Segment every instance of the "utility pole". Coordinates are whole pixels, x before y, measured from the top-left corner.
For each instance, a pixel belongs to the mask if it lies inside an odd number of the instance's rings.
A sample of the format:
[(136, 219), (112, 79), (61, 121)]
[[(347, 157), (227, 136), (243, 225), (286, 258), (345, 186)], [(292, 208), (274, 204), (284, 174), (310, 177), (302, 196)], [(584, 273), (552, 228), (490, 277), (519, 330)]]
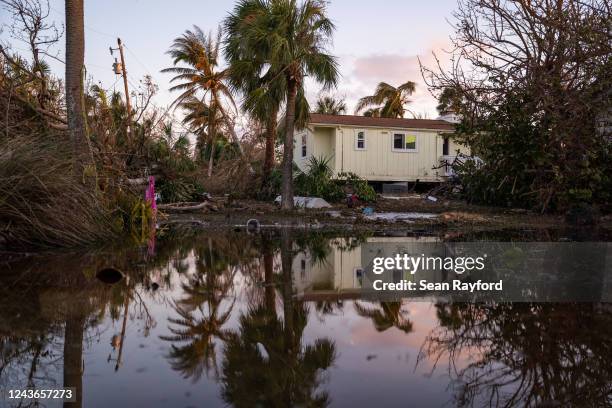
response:
[[(129, 94), (127, 73), (126, 66), (123, 49), (123, 45), (121, 39), (117, 38), (118, 49), (120, 54), (121, 61), (120, 65), (124, 83), (125, 96), (125, 100), (127, 113), (127, 124), (128, 142), (132, 142), (132, 130), (131, 121), (132, 117), (130, 96)], [(111, 55), (112, 55), (114, 49), (110, 47)]]

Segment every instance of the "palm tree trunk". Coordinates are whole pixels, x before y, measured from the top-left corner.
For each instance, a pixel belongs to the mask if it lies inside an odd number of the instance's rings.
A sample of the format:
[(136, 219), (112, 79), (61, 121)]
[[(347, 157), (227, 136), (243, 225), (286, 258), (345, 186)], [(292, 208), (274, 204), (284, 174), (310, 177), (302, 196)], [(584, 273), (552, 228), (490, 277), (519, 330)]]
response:
[(75, 402), (65, 402), (63, 407), (81, 407), (83, 391), (82, 387), (83, 347), (83, 333), (85, 322), (85, 317), (80, 312), (76, 311), (75, 313), (71, 313), (66, 320), (65, 327), (64, 343), (63, 358), (64, 362), (63, 377), (63, 384), (65, 388), (75, 388)]
[(207, 175), (209, 179), (212, 175), (213, 165), (215, 150), (215, 139), (214, 134), (211, 135), (210, 148), (210, 154), (208, 164), (208, 170)]
[(284, 145), (283, 162), (282, 195), (281, 208), (285, 210), (291, 210), (294, 208), (293, 197), (293, 159), (294, 137), (295, 112), (296, 108), (296, 100), (298, 85), (295, 79), (289, 77), (288, 84), (288, 90), (286, 114), (286, 124)]
[(266, 134), (265, 157), (263, 169), (263, 174), (262, 187), (266, 187), (269, 185), (270, 181), (271, 174), (274, 163), (274, 151), (277, 134), (277, 118), (278, 110), (279, 109), (275, 108), (268, 118), (266, 124)]
[(77, 176), (82, 176), (87, 145), (84, 118), (83, 95), (84, 49), (84, 11), (83, 0), (66, 0), (65, 4), (66, 34), (66, 64), (65, 77), (67, 117), (69, 132), (73, 149), (74, 171)]
[(276, 299), (275, 292), (276, 290), (274, 282), (274, 274), (273, 270), (274, 264), (274, 255), (272, 249), (271, 244), (267, 238), (264, 238), (263, 245), (263, 262), (264, 270), (265, 292), (265, 306), (268, 313), (276, 315)]
[(291, 232), (286, 228), (281, 229), (281, 255), (283, 290), (282, 288), (284, 324), (284, 343), (287, 356), (291, 356), (294, 351), (294, 329), (294, 313), (293, 290), (293, 276), (292, 272), (293, 252), (293, 242)]
[(215, 119), (216, 113), (215, 94), (211, 92), (210, 106), (209, 111), (209, 115), (210, 115), (208, 127), (210, 138), (210, 153), (208, 165), (208, 171), (207, 175), (209, 179), (212, 175), (213, 166), (215, 150), (215, 139), (216, 123)]

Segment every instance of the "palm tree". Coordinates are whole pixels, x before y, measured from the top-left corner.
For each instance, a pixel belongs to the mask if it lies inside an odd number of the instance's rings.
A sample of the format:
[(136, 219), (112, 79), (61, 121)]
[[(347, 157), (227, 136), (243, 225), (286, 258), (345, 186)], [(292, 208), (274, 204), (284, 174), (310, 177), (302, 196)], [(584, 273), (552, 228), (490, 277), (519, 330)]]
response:
[[(193, 96), (187, 98), (179, 105), (186, 113), (181, 122), (188, 127), (191, 132), (197, 136), (196, 147), (197, 160), (199, 161), (204, 158), (205, 145), (207, 144), (211, 147), (210, 151), (212, 156), (215, 152), (214, 140), (211, 140), (208, 128), (211, 122), (216, 123), (220, 123), (223, 119), (218, 109), (215, 113), (215, 118), (212, 118), (212, 112), (209, 106), (203, 101)], [(223, 137), (221, 134), (217, 133), (216, 137)]]
[(405, 105), (411, 102), (408, 98), (414, 93), (416, 86), (415, 82), (409, 81), (397, 87), (384, 82), (379, 83), (373, 95), (364, 97), (360, 99), (355, 110), (356, 114), (369, 107), (375, 107), (366, 111), (364, 115), (365, 116), (392, 118), (402, 118), (406, 110)]
[(436, 108), (440, 115), (445, 115), (450, 113), (459, 114), (463, 105), (463, 98), (461, 92), (458, 88), (454, 87), (445, 87), (439, 96), (438, 100), (438, 104)]
[(66, 61), (65, 68), (66, 104), (68, 127), (73, 150), (76, 176), (81, 176), (83, 172), (84, 160), (87, 144), (84, 117), (83, 95), (84, 91), (83, 83), (84, 61), (84, 13), (83, 0), (66, 0), (65, 5), (66, 35)]
[[(231, 105), (235, 107), (232, 94), (227, 83), (229, 75), (229, 69), (219, 69), (219, 49), (221, 41), (221, 29), (214, 38), (212, 34), (206, 35), (199, 27), (195, 26), (193, 30), (187, 30), (182, 36), (175, 39), (168, 53), (173, 59), (174, 66), (161, 71), (176, 74), (170, 82), (181, 82), (171, 87), (169, 91), (181, 91), (180, 95), (175, 99), (174, 104), (179, 105), (195, 97), (199, 97), (203, 103), (208, 97), (208, 108), (210, 112), (206, 127), (208, 132), (209, 145), (214, 146), (221, 123), (216, 118), (220, 116), (227, 126), (231, 127), (227, 113), (223, 103), (223, 99), (229, 101)], [(208, 176), (212, 175), (214, 155), (211, 154), (209, 159)]]
[(331, 96), (320, 97), (317, 101), (317, 106), (314, 113), (322, 114), (335, 115), (340, 115), (346, 113), (346, 105), (344, 99), (337, 99)]
[(325, 52), (324, 48), (334, 29), (334, 25), (325, 15), (325, 4), (317, 0), (306, 0), (300, 4), (295, 0), (241, 0), (227, 19), (225, 25), (228, 32), (227, 46), (229, 59), (233, 68), (256, 73), (261, 78), (265, 78), (254, 91), (253, 96), (262, 95), (277, 89), (284, 89), (286, 106), (283, 163), (282, 201), (280, 206), (284, 209), (293, 209), (293, 148), (298, 94), (303, 93), (304, 77), (308, 76), (323, 84), (325, 89), (334, 87), (339, 76), (336, 59)]

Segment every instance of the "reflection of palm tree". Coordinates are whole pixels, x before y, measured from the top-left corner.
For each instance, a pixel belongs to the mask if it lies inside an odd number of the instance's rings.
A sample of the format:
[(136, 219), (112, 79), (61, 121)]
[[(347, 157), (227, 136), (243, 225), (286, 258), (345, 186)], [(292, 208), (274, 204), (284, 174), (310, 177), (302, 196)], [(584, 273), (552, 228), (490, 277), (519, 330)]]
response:
[[(179, 316), (178, 318), (168, 318), (169, 322), (175, 326), (169, 328), (172, 336), (160, 336), (164, 340), (181, 344), (180, 346), (173, 344), (168, 356), (173, 369), (182, 372), (185, 378), (192, 378), (194, 382), (200, 379), (203, 373), (212, 371), (218, 376), (216, 358), (216, 340), (225, 341), (227, 337), (227, 332), (223, 327), (227, 322), (233, 309), (234, 301), (223, 312), (221, 305), (227, 294), (233, 285), (233, 274), (229, 273), (228, 263), (219, 255), (214, 253), (212, 246), (212, 241), (209, 240), (207, 250), (200, 248), (197, 265), (197, 274), (182, 286), (184, 297), (174, 303), (174, 309)], [(195, 315), (198, 310), (201, 316)]]
[(377, 331), (382, 332), (392, 327), (396, 327), (406, 333), (411, 332), (413, 327), (411, 321), (405, 317), (401, 302), (380, 302), (380, 308), (373, 308), (367, 307), (356, 301), (354, 305), (356, 312), (361, 316), (369, 318), (372, 320)]
[(223, 387), (222, 396), (227, 403), (239, 407), (256, 405), (270, 407), (307, 406), (319, 407), (328, 405), (328, 396), (326, 392), (316, 392), (320, 383), (319, 372), (330, 367), (335, 359), (335, 345), (327, 339), (317, 339), (313, 345), (301, 346), (301, 337), (306, 324), (308, 310), (302, 303), (292, 308), (294, 331), (287, 336), (288, 327), (269, 310), (262, 306), (254, 309), (240, 318), (240, 331), (231, 335), (227, 341), (223, 369)]
[(207, 315), (199, 318), (195, 317), (194, 313), (183, 310), (179, 307), (175, 307), (175, 311), (179, 314), (180, 318), (169, 318), (169, 322), (179, 327), (170, 328), (171, 336), (160, 336), (164, 340), (179, 343), (188, 343), (178, 347), (173, 344), (168, 356), (173, 369), (182, 372), (185, 378), (192, 378), (194, 382), (200, 379), (204, 372), (209, 373), (212, 369), (217, 375), (216, 352), (216, 338), (224, 342), (227, 338), (227, 331), (222, 328), (230, 316), (233, 304), (223, 313), (219, 315), (218, 305), (209, 304), (209, 311)]
[(307, 324), (308, 310), (303, 302), (295, 302), (293, 297), (291, 265), (292, 261), (292, 241), (284, 230), (281, 246), (284, 319), (278, 317), (272, 299), (268, 299), (241, 317), (239, 332), (231, 333), (227, 341), (223, 365), (222, 396), (226, 402), (237, 407), (255, 406), (276, 407), (302, 406), (323, 407), (328, 405), (329, 399), (327, 392), (318, 390), (321, 382), (320, 372), (332, 366), (336, 354), (334, 343), (326, 339), (319, 339), (310, 345), (302, 345), (303, 332)]

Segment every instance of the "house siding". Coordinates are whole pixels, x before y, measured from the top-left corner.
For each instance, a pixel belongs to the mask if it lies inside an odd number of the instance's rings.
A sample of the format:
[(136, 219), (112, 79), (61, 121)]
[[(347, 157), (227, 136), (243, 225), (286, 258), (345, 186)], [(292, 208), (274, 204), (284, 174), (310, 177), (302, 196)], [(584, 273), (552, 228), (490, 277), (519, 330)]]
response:
[[(443, 150), (443, 137), (441, 131), (430, 129), (388, 128), (345, 126), (333, 126), (329, 125), (319, 126), (315, 125), (310, 126), (307, 130), (297, 133), (295, 139), (296, 143), (294, 152), (297, 165), (304, 171), (311, 156), (331, 158), (330, 163), (336, 174), (343, 172), (352, 172), (370, 181), (413, 181), (417, 180), (434, 182), (444, 180), (444, 169), (432, 169), (439, 165)], [(396, 132), (416, 137), (416, 151), (394, 151), (393, 146), (393, 136)], [(469, 155), (469, 149), (450, 140), (449, 155), (456, 155), (457, 150)], [(366, 136), (366, 150), (356, 150), (357, 132), (364, 131)], [(306, 158), (301, 158), (301, 138), (302, 134), (307, 134), (307, 154)]]

